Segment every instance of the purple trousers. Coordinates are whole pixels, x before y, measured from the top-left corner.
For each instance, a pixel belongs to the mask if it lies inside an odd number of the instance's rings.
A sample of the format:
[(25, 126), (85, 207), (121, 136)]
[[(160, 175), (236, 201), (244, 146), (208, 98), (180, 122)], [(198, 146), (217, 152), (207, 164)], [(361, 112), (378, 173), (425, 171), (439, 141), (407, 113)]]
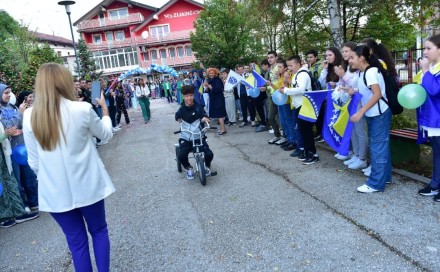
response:
[(93, 271), (91, 261), (89, 249), (87, 232), (85, 222), (87, 223), (87, 228), (92, 237), (93, 242), (93, 246), (96, 263), (97, 268), (99, 272), (105, 272), (109, 271), (110, 261), (110, 243), (108, 233), (107, 224), (105, 218), (105, 212), (104, 199), (94, 204), (84, 207), (74, 209), (66, 212), (58, 213), (51, 213), (52, 216), (61, 227), (66, 237), (68, 245), (72, 255), (75, 271), (84, 272)]

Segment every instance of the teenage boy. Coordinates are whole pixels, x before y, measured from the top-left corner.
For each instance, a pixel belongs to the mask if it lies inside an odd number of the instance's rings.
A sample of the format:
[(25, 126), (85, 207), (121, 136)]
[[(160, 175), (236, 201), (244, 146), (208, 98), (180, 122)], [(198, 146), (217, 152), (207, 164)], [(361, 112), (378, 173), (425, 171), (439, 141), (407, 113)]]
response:
[[(248, 118), (249, 100), (246, 86), (240, 82), (237, 86), (237, 91), (240, 101), (241, 114), (242, 116), (243, 122), (238, 126), (241, 127), (247, 126), (249, 125)], [(238, 65), (237, 69), (237, 73), (244, 77), (245, 77), (244, 66), (245, 65)]]
[[(182, 87), (183, 103), (175, 115), (175, 120), (182, 124), (182, 130), (187, 130), (198, 133), (204, 122), (210, 122), (210, 121), (203, 107), (194, 101), (194, 89), (193, 85), (186, 85)], [(206, 136), (200, 139), (200, 134), (192, 134), (188, 132), (181, 132), (179, 142), (179, 159), (182, 165), (186, 170), (186, 175), (187, 179), (194, 179), (194, 171), (188, 160), (188, 155), (193, 149), (192, 141), (194, 136), (195, 141), (202, 141), (203, 146), (203, 150), (205, 154), (206, 176), (212, 175), (211, 174), (210, 168), (214, 155), (210, 149), (206, 141)]]
[[(275, 144), (280, 145), (285, 143), (286, 139), (281, 135), (280, 130), (280, 126), (276, 119), (278, 112), (278, 107), (272, 100), (270, 95), (269, 97), (270, 103), (269, 109), (268, 120), (274, 132), (274, 137), (267, 142), (270, 144)], [(269, 82), (277, 82), (279, 77), (279, 73), (277, 64), (278, 56), (275, 51), (269, 51), (267, 54), (267, 61), (269, 65)], [(266, 87), (271, 96), (272, 95), (275, 90), (269, 83)]]
[(312, 91), (311, 82), (311, 78), (306, 67), (302, 67), (301, 62), (301, 58), (298, 56), (293, 56), (288, 59), (287, 63), (289, 71), (293, 74), (292, 79), (292, 87), (279, 89), (282, 92), (291, 96), (291, 105), (293, 109), (293, 120), (295, 124), (295, 130), (298, 148), (291, 154), (292, 157), (296, 157), (306, 165), (315, 163), (319, 161), (319, 157), (316, 152), (316, 149), (313, 137), (313, 122), (310, 122), (297, 118), (302, 105), (303, 96), (306, 91)]
[[(312, 49), (308, 51), (307, 50), (306, 56), (307, 54), (307, 61), (309, 68), (310, 73), (311, 73), (314, 78), (319, 79), (322, 69), (323, 71), (323, 66), (321, 62), (318, 57), (318, 53), (316, 49)], [(318, 119), (315, 124), (317, 132), (315, 137), (315, 141), (319, 142), (323, 142), (324, 141), (322, 137), (322, 128), (324, 120), (324, 112), (326, 108), (324, 104), (321, 108)]]

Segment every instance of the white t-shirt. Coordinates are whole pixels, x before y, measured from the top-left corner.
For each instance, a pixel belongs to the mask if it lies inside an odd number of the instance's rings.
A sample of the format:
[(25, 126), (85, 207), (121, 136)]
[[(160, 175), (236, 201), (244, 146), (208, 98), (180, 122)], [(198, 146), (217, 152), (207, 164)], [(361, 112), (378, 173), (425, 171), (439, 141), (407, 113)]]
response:
[[(384, 79), (381, 73), (379, 73), (378, 68), (374, 67), (370, 67), (366, 73), (365, 79), (368, 86), (365, 85), (363, 80), (364, 76), (364, 72), (361, 72), (358, 79), (358, 84), (359, 92), (362, 96), (361, 103), (364, 107), (373, 96), (373, 91), (369, 87), (375, 84), (379, 85), (383, 98), (386, 99), (385, 86)], [(367, 111), (365, 115), (368, 117), (373, 117), (379, 115), (384, 112), (388, 109), (388, 105), (381, 99), (376, 104)], [(380, 111), (378, 110), (380, 105)]]

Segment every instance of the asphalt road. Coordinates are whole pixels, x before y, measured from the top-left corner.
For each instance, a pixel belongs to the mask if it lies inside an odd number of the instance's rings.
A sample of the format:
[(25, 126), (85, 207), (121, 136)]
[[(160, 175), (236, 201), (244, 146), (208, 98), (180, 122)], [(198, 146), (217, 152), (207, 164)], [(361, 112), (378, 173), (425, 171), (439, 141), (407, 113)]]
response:
[[(215, 154), (212, 169), (218, 172), (217, 176), (209, 177), (206, 188), (196, 181), (189, 181), (176, 170), (174, 147), (177, 137), (172, 132), (179, 128), (173, 116), (178, 107), (163, 100), (152, 100), (152, 122), (143, 124), (139, 110), (130, 112), (132, 122), (114, 137), (109, 144), (98, 148), (117, 190), (105, 201), (111, 242), (111, 271), (440, 271), (440, 203), (434, 203), (431, 198), (418, 196), (417, 192), (424, 184), (395, 175), (384, 193), (362, 194), (356, 192), (356, 187), (366, 182), (361, 172), (348, 170), (326, 150), (319, 149), (321, 161), (315, 165), (304, 166), (278, 147), (268, 145), (269, 133), (255, 133), (252, 128), (229, 127), (226, 135), (220, 137), (210, 132), (208, 142)], [(6, 229), (0, 229), (0, 271), (74, 271), (64, 236), (50, 215), (43, 212), (40, 218)]]

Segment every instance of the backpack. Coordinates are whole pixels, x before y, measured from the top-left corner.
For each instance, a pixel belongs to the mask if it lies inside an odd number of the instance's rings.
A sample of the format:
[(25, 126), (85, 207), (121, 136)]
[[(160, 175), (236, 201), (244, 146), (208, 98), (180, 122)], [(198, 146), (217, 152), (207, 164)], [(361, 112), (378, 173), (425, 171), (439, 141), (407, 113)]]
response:
[(297, 81), (297, 77), (299, 73), (304, 72), (306, 72), (309, 76), (311, 80), (311, 85), (312, 91), (321, 90), (321, 85), (317, 78), (313, 77), (309, 71), (304, 70), (300, 70), (296, 75), (295, 77), (295, 81)]
[[(393, 115), (397, 115), (402, 113), (403, 112), (403, 108), (399, 103), (397, 98), (399, 90), (400, 90), (400, 85), (397, 79), (392, 76), (387, 72), (388, 73), (382, 74), (382, 75), (384, 79), (385, 87), (385, 91), (387, 99), (386, 100), (383, 96), (381, 99), (383, 101), (388, 105)], [(364, 84), (371, 90), (371, 88), (367, 85), (366, 78), (366, 73), (369, 68), (372, 66), (368, 66), (364, 72), (363, 79)], [(379, 112), (381, 113), (380, 109), (379, 107)], [(379, 73), (381, 73), (380, 71), (379, 69)]]

